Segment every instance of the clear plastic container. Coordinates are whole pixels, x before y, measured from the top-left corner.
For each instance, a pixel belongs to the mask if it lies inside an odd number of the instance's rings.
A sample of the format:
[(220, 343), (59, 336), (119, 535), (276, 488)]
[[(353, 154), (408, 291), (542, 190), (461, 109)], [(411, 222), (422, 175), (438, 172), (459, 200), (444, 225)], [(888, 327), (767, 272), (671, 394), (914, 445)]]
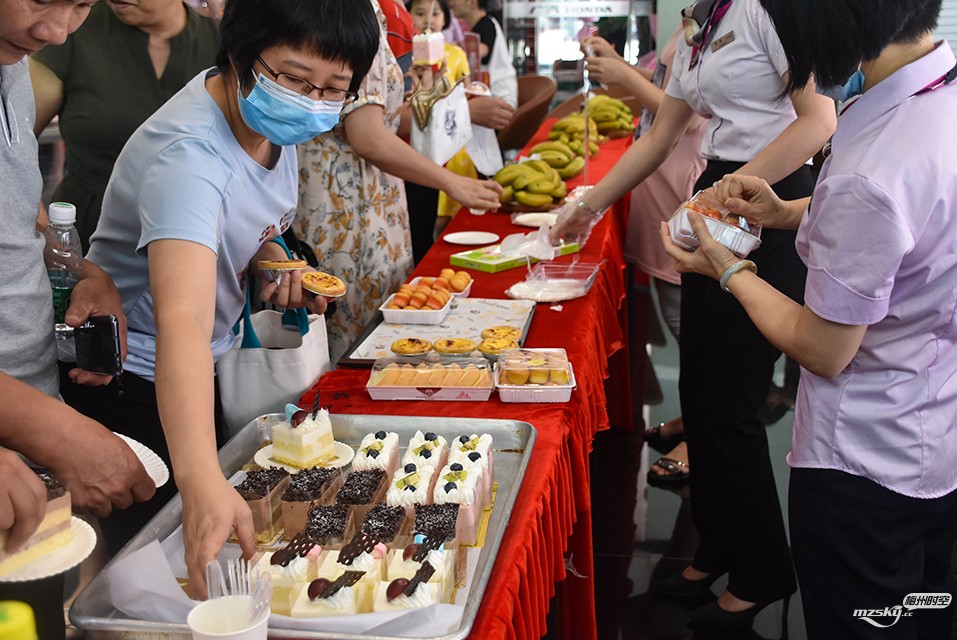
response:
[(744, 257), (760, 245), (761, 226), (748, 223), (746, 219), (730, 212), (718, 203), (709, 192), (699, 191), (688, 201), (681, 205), (669, 221), (670, 234), (674, 243), (683, 248), (693, 250), (699, 246), (699, 241), (693, 231), (688, 214), (690, 212), (701, 214), (709, 232), (715, 240), (739, 256)]
[(520, 349), (503, 351), (500, 355), (495, 371), (495, 379), (500, 399), (504, 402), (542, 402), (555, 403), (568, 401), (575, 386), (574, 374), (565, 350), (560, 349)]
[(483, 401), (489, 398), (494, 387), (491, 364), (483, 357), (433, 356), (425, 357), (391, 357), (377, 359), (373, 365), (366, 388), (372, 398), (378, 400), (430, 400)]
[(555, 302), (574, 299), (586, 295), (598, 274), (601, 263), (581, 263), (540, 262), (530, 271), (523, 282), (516, 283), (505, 292), (513, 298), (531, 299), (540, 302)]

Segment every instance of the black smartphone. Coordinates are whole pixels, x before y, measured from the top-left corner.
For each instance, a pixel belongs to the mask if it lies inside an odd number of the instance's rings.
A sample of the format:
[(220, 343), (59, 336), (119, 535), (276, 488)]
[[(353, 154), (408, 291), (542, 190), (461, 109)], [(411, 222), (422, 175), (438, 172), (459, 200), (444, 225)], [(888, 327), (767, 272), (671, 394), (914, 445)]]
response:
[(89, 317), (87, 322), (74, 330), (74, 334), (77, 366), (88, 371), (116, 376), (122, 373), (122, 360), (120, 346), (118, 321), (115, 315)]

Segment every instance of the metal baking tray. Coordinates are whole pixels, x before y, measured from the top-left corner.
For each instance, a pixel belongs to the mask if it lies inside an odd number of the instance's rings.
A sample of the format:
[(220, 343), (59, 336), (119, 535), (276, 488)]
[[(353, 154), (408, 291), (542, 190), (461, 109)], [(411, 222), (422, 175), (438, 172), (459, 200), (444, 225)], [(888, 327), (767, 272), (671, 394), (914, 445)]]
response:
[[(480, 605), (536, 439), (536, 430), (531, 424), (522, 421), (469, 418), (404, 417), (369, 415), (330, 415), (336, 440), (356, 447), (366, 433), (384, 430), (397, 432), (401, 443), (407, 443), (416, 430), (432, 431), (448, 438), (464, 434), (489, 433), (493, 438), (495, 457), (495, 480), (498, 486), (494, 507), (490, 515), (485, 543), (480, 552), (468, 600), (465, 604), (461, 626), (450, 634), (434, 637), (440, 640), (457, 640), (468, 636)], [(115, 608), (110, 600), (109, 579), (102, 571), (75, 600), (70, 610), (70, 621), (92, 639), (130, 639), (137, 638), (190, 640), (191, 635), (186, 625), (132, 619)], [(285, 419), (282, 414), (268, 414), (252, 421), (219, 451), (221, 468), (230, 476), (251, 461), (270, 425)], [(153, 541), (167, 538), (181, 524), (182, 502), (178, 494), (131, 540), (110, 564)], [(286, 630), (270, 628), (270, 637), (342, 640), (400, 640), (401, 636), (391, 636)]]

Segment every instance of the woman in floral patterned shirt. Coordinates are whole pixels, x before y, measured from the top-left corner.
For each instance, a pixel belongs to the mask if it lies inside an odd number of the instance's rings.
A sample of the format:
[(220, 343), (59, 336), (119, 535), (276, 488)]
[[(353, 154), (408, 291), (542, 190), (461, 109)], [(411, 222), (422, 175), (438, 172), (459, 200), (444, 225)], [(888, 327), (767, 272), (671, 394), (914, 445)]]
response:
[(402, 179), (445, 191), (466, 206), (482, 209), (498, 209), (501, 189), (494, 181), (480, 181), (456, 175), (423, 157), (396, 136), (404, 97), (403, 75), (387, 43), (384, 15), (376, 0), (371, 0), (382, 27), (379, 52), (359, 91), (359, 99), (344, 109), (336, 129), (299, 146), (300, 200), (296, 224), (298, 236), (313, 248), (321, 270), (340, 276), (348, 285), (348, 293), (337, 301), (337, 311), (328, 322), (331, 359), (336, 362), (373, 316), (384, 299), (410, 274), (413, 265), (409, 219)]

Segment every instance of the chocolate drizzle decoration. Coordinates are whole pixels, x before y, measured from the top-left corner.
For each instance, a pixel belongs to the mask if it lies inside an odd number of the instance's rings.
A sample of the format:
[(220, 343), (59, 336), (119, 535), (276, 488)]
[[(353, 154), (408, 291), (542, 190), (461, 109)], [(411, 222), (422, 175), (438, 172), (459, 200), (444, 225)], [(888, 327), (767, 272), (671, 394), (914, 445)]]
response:
[(418, 547), (411, 557), (411, 560), (415, 562), (423, 562), (426, 558), (429, 552), (431, 551), (440, 549), (444, 543), (444, 538), (440, 536), (428, 536), (419, 543)]
[(421, 566), (409, 582), (403, 592), (404, 596), (411, 597), (419, 585), (419, 584), (427, 582), (435, 572), (434, 567), (428, 562), (423, 562)]
[(372, 535), (364, 531), (360, 531), (351, 541), (340, 550), (338, 558), (338, 562), (344, 565), (351, 566), (354, 560), (364, 552), (371, 554), (380, 541)]
[(320, 593), (317, 598), (311, 598), (312, 600), (330, 598), (343, 588), (354, 586), (365, 574), (365, 571), (360, 571), (353, 570), (346, 571)]
[(295, 537), (286, 547), (275, 552), (270, 559), (270, 564), (284, 567), (288, 566), (291, 561), (298, 557), (305, 557), (313, 548), (317, 543), (304, 532)]

